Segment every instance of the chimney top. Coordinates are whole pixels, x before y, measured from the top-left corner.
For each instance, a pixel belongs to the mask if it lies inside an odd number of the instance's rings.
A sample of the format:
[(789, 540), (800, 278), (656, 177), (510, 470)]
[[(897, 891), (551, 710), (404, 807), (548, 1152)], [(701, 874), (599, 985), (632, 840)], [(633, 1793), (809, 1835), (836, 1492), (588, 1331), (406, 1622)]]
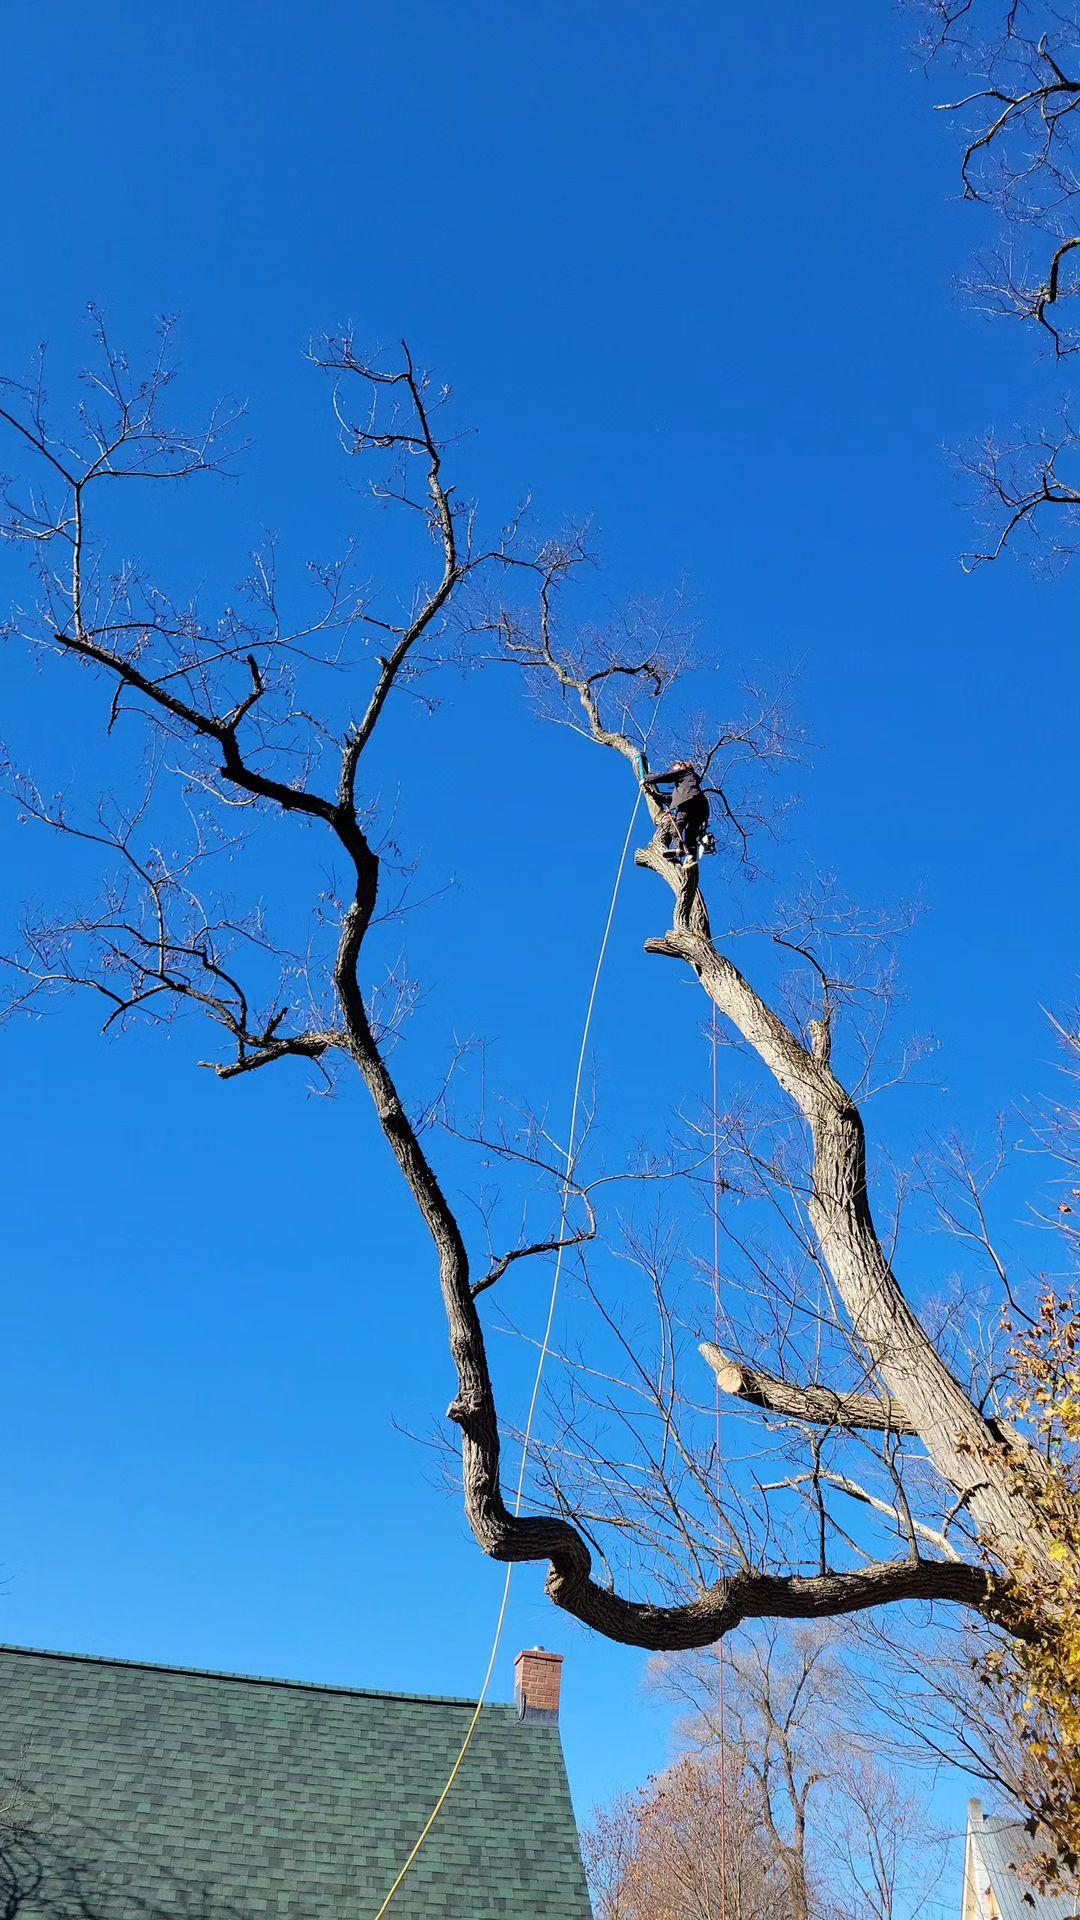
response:
[(561, 1685), (562, 1656), (537, 1647), (519, 1653), (515, 1662), (515, 1701), (519, 1719), (537, 1723), (556, 1724), (558, 1720)]

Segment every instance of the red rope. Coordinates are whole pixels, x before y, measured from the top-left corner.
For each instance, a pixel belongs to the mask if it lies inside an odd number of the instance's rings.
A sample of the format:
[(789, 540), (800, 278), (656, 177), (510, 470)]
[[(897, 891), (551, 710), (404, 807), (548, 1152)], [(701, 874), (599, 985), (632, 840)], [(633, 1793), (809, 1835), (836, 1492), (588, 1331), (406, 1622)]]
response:
[[(719, 1169), (718, 1077), (717, 1060), (718, 1039), (716, 1005), (712, 1009), (711, 1052), (713, 1225), (714, 1345), (720, 1345), (719, 1214), (720, 1180)], [(724, 1643), (721, 1638), (718, 1648), (718, 1703), (720, 1782), (720, 1920), (727, 1920), (727, 1804)], [(722, 1430), (720, 1386), (717, 1378), (715, 1393), (715, 1434), (717, 1545), (717, 1579), (723, 1575), (722, 1494)]]

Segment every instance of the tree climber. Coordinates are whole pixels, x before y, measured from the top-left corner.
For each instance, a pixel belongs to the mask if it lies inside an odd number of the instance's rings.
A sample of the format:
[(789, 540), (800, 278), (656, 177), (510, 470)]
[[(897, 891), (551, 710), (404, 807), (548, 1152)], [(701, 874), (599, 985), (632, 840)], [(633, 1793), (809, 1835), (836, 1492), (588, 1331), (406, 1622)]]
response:
[[(662, 805), (675, 833), (665, 830), (665, 854), (682, 860), (683, 865), (695, 864), (701, 850), (711, 850), (708, 845), (709, 800), (701, 787), (699, 776), (688, 760), (677, 760), (668, 771), (644, 774), (643, 781), (646, 790)], [(669, 786), (673, 789), (667, 797), (659, 792), (660, 786)]]

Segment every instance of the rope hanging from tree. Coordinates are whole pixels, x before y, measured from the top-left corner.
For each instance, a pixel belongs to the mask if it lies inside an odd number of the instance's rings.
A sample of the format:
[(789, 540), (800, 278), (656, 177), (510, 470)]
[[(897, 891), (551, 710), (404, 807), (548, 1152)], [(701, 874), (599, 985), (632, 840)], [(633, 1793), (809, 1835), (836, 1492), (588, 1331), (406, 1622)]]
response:
[[(544, 1332), (534, 1378), (523, 1442), (514, 1509), (515, 1517), (520, 1515), (536, 1411), (551, 1340), (559, 1292), (566, 1239), (567, 1216), (578, 1144), (578, 1122), (583, 1076), (594, 1009), (614, 916), (642, 795), (639, 787), (629, 820), (612, 891), (583, 1024), (571, 1104), (565, 1172), (563, 1178), (558, 1244)], [(373, 1920), (383, 1920), (426, 1842), (448, 1798), (469, 1751), (487, 1695), (501, 1643), (508, 1607), (513, 1569), (512, 1561), (507, 1566), (490, 1654), (482, 1685), (457, 1757), (429, 1816)]]

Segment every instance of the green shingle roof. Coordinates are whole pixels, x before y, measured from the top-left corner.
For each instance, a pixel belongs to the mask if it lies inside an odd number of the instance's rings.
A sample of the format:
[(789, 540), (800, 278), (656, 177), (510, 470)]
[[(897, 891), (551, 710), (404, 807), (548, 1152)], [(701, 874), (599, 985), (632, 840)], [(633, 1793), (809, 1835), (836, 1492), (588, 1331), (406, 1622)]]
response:
[[(0, 1915), (40, 1920), (371, 1920), (448, 1776), (472, 1713), (469, 1701), (365, 1692), (0, 1647)], [(513, 1705), (487, 1704), (448, 1802), (391, 1910), (393, 1920), (587, 1920), (590, 1912), (557, 1727), (520, 1721)]]

